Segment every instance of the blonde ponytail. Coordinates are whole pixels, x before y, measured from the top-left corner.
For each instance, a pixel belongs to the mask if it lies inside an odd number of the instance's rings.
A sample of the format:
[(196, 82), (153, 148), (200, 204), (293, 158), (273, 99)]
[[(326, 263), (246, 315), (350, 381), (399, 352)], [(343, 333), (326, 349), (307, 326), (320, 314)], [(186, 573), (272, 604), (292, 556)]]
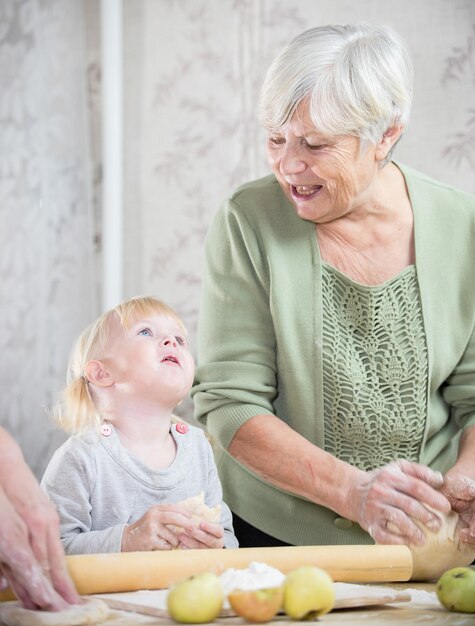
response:
[(69, 382), (62, 392), (58, 403), (53, 414), (56, 421), (61, 428), (71, 434), (79, 434), (92, 429), (99, 429), (101, 424), (101, 417), (93, 401), (86, 378), (82, 375)]

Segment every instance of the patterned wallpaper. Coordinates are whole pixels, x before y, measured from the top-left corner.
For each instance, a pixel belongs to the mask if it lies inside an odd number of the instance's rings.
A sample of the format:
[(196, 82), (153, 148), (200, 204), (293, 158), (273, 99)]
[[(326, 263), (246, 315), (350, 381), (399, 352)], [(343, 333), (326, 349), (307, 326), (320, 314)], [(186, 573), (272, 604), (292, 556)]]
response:
[(19, 441), (29, 462), (38, 475), (63, 436), (55, 432), (46, 412), (63, 383), (67, 358), (75, 335), (94, 313), (97, 287), (93, 278), (88, 133), (84, 53), (85, 49), (85, 24), (81, 4), (71, 0), (4, 0), (0, 5), (0, 244), (0, 421)]
[[(445, 182), (475, 193), (475, 2), (471, 0), (287, 0), (122, 0), (124, 13), (124, 58), (125, 294), (153, 293), (169, 302), (183, 316), (194, 341), (198, 313), (203, 241), (211, 218), (223, 200), (238, 184), (267, 173), (262, 134), (256, 119), (256, 103), (262, 78), (272, 58), (290, 38), (312, 25), (362, 20), (392, 24), (406, 39), (412, 51), (417, 75), (412, 119), (395, 157)], [(98, 311), (97, 296), (100, 236), (100, 101), (99, 0), (0, 0), (0, 191), (1, 197), (0, 262), (2, 303), (0, 341), (3, 350), (0, 419), (17, 436), (38, 475), (58, 442), (43, 410), (62, 383), (72, 338)], [(188, 418), (192, 414), (189, 401), (177, 411)]]

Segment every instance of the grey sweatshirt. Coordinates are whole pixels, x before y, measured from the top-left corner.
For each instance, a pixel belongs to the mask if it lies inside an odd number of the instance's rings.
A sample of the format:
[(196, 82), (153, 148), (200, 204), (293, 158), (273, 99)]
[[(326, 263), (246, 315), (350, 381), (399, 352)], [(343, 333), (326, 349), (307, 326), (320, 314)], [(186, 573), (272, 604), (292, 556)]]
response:
[(222, 491), (211, 447), (201, 429), (192, 426), (182, 435), (173, 423), (171, 432), (177, 446), (176, 456), (172, 464), (164, 470), (152, 470), (123, 447), (114, 428), (108, 438), (95, 433), (71, 437), (54, 454), (40, 483), (58, 510), (60, 521), (61, 538), (67, 554), (120, 552), (124, 527), (138, 520), (152, 505), (164, 503), (175, 503), (204, 491), (207, 506), (221, 505), (221, 523), (225, 532), (225, 548), (239, 547), (232, 526), (232, 515), (227, 505), (222, 502)]

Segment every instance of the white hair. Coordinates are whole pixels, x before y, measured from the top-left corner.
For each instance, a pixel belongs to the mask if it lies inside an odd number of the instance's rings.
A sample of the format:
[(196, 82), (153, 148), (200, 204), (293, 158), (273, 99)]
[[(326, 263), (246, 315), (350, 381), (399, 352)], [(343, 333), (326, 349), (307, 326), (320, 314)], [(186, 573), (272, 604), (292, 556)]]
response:
[(349, 135), (359, 137), (362, 142), (376, 144), (391, 126), (407, 124), (412, 100), (413, 67), (407, 45), (391, 27), (358, 23), (350, 25), (330, 25), (313, 28), (304, 32), (291, 41), (276, 58), (268, 69), (261, 92), (259, 111), (260, 121), (267, 130), (275, 132), (283, 127), (290, 120), (301, 101), (308, 100), (309, 114), (314, 125), (324, 136)]

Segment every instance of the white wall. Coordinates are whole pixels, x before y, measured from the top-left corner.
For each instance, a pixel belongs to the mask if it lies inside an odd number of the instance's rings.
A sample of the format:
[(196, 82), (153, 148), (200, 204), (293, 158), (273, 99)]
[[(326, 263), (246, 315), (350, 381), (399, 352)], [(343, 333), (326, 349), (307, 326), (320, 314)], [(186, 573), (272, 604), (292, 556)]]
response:
[(3, 3), (0, 13), (0, 379), (0, 424), (8, 429), (22, 445), (27, 459), (38, 475), (62, 438), (54, 429), (46, 413), (64, 380), (66, 361), (76, 334), (95, 314), (96, 288), (93, 263), (93, 229), (91, 219), (89, 140), (85, 62), (85, 22), (82, 4), (72, 0), (11, 0)]

